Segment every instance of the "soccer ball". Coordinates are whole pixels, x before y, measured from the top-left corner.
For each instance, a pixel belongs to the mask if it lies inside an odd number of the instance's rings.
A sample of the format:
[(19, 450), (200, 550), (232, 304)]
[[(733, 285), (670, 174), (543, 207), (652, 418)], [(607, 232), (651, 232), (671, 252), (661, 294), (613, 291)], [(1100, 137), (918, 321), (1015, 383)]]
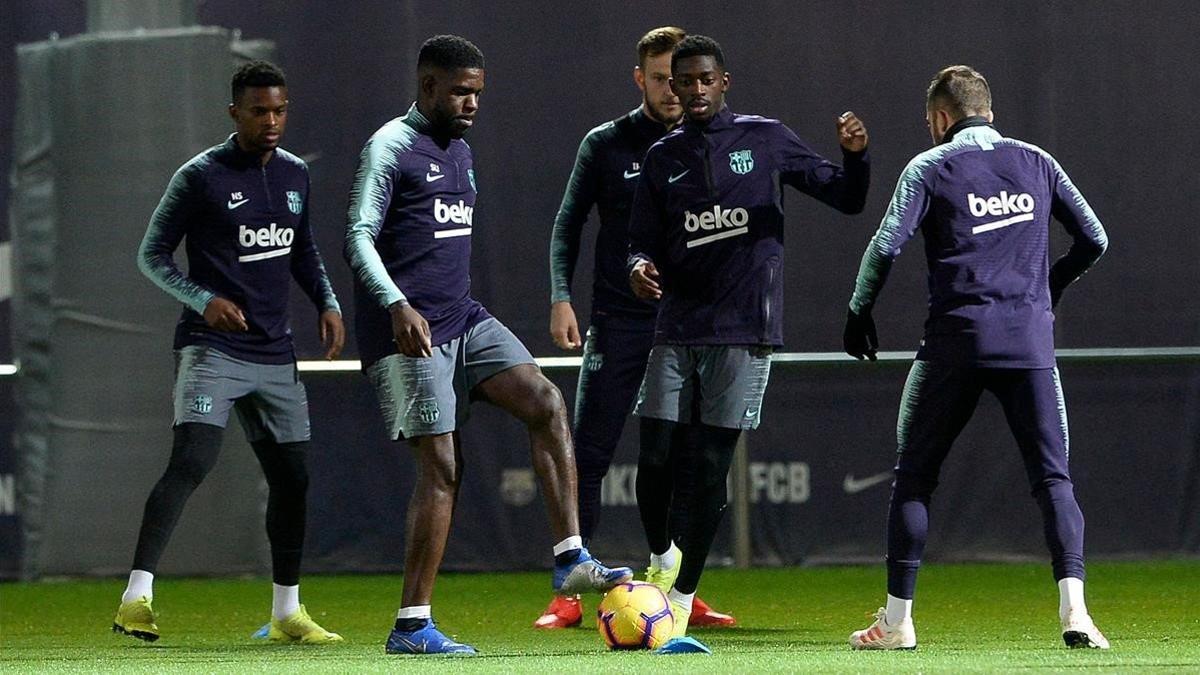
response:
[(631, 581), (612, 588), (603, 599), (597, 611), (599, 633), (611, 650), (655, 649), (666, 643), (670, 639), (674, 626), (674, 619), (667, 596), (655, 585), (643, 582)]

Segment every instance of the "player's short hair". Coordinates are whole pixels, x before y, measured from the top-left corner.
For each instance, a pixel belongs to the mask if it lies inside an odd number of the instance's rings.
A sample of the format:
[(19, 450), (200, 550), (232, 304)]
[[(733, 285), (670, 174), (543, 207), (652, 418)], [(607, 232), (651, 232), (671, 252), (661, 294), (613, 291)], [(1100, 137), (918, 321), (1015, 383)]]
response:
[(236, 70), (231, 79), (231, 101), (237, 103), (247, 87), (269, 87), (273, 86), (286, 87), (286, 80), (283, 71), (277, 66), (267, 61), (261, 60), (253, 60), (242, 65)]
[(941, 106), (958, 117), (964, 117), (974, 115), (983, 115), (991, 111), (992, 99), (988, 82), (982, 74), (967, 65), (954, 65), (941, 69), (930, 82), (927, 92), (927, 107), (931, 109)]
[(459, 36), (446, 34), (434, 36), (426, 40), (422, 45), (419, 52), (417, 64), (419, 70), (428, 67), (433, 67), (445, 70), (455, 70), (463, 68), (476, 69), (484, 69), (484, 57), (480, 49), (474, 44), (468, 40)]
[(684, 29), (673, 26), (662, 26), (649, 31), (637, 42), (636, 49), (639, 67), (644, 66), (647, 59), (671, 52), (688, 35)]
[(671, 63), (673, 69), (678, 60), (696, 56), (710, 56), (714, 58), (717, 66), (723, 70), (726, 65), (721, 47), (716, 41), (709, 37), (701, 35), (688, 35), (679, 42), (673, 50)]

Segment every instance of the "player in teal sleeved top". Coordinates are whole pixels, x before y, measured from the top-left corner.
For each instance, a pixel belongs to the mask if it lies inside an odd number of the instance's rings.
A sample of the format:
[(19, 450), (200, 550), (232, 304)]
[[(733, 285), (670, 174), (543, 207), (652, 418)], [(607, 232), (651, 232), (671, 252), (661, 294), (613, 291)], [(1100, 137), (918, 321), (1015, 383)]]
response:
[[(319, 330), (328, 358), (337, 358), (345, 335), (338, 304), (315, 245), (308, 220), (309, 177), (304, 162), (277, 146), (286, 124), (288, 99), (283, 72), (267, 62), (250, 62), (233, 75), (229, 110), (237, 131), (224, 142), (200, 154), (178, 170), (153, 215), (138, 254), (139, 270), (185, 306), (175, 334), (176, 363), (174, 443), (167, 468), (147, 499), (127, 588), (113, 623), (113, 630), (152, 642), (160, 636), (151, 604), (155, 569), (187, 500), (216, 462), (228, 417), (235, 407), (269, 485), (265, 525), (271, 546), (273, 587), (272, 618), (257, 635), (278, 642), (333, 643), (342, 639), (314, 622), (299, 601), (299, 581), (306, 515), (307, 470), (305, 457), (310, 437), (306, 392), (297, 375), (287, 308), (289, 283), (293, 277), (319, 310)], [(183, 241), (189, 262), (186, 274), (176, 266), (172, 255)]]

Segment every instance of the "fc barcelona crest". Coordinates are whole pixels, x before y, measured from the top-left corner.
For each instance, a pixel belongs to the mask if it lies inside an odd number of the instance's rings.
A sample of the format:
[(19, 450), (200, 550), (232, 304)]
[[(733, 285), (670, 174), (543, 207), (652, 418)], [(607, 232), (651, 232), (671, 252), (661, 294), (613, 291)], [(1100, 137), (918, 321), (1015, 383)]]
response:
[(467, 169), (467, 174), (471, 187), (473, 191), (478, 192), (476, 185), (475, 175), (472, 167), (471, 169)]
[(287, 191), (286, 194), (288, 208), (290, 212), (297, 215), (301, 214), (303, 205), (300, 193), (297, 191)]
[(436, 423), (440, 416), (440, 412), (437, 401), (433, 399), (421, 401), (418, 403), (415, 411), (418, 418), (423, 424), (430, 425)]
[(729, 154), (730, 160), (730, 167), (733, 172), (740, 175), (749, 173), (754, 167), (754, 160), (750, 149), (732, 152)]

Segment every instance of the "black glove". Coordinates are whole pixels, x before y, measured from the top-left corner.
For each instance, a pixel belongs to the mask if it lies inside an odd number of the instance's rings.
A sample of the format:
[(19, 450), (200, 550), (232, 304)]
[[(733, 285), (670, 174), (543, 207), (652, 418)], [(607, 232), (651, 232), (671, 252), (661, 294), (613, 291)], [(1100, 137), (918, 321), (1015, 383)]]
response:
[(843, 335), (843, 344), (845, 352), (859, 360), (868, 359), (875, 362), (879, 343), (874, 322), (869, 310), (857, 315), (853, 310), (849, 310)]

